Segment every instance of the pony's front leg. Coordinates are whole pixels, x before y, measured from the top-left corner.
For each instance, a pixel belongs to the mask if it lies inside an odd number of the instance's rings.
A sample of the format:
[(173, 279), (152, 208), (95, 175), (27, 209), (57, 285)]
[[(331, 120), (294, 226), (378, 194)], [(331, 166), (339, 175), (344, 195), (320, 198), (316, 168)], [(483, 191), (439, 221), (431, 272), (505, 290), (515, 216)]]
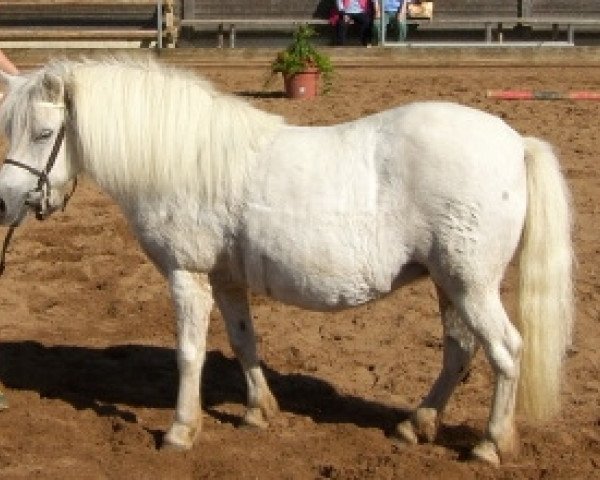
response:
[(169, 273), (169, 282), (176, 310), (177, 322), (177, 359), (179, 371), (179, 388), (174, 422), (164, 437), (164, 446), (168, 448), (189, 449), (193, 444), (201, 428), (200, 378), (206, 350), (206, 337), (210, 313), (213, 303), (211, 289), (206, 276), (191, 273), (186, 271), (177, 270)]
[(268, 421), (278, 410), (278, 405), (268, 386), (263, 373), (257, 353), (253, 324), (249, 309), (246, 289), (230, 285), (221, 285), (217, 282), (213, 282), (214, 297), (225, 321), (230, 343), (233, 350), (242, 367), (247, 383), (247, 409), (243, 419), (244, 424), (261, 428), (268, 426)]
[(462, 381), (468, 372), (471, 361), (477, 349), (477, 342), (475, 336), (466, 326), (464, 322), (460, 317), (457, 310), (442, 290), (438, 288), (439, 305), (442, 317), (444, 333), (443, 348), (443, 363), (441, 372), (428, 394), (410, 418), (400, 423), (396, 429), (396, 434), (404, 443), (415, 444), (420, 441), (431, 442), (435, 440), (444, 410), (457, 385)]

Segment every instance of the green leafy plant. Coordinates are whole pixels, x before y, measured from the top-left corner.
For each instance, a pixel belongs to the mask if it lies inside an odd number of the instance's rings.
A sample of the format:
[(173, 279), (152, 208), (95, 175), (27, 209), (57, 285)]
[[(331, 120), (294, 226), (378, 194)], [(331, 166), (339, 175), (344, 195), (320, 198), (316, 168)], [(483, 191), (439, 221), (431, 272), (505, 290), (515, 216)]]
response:
[(321, 74), (323, 82), (323, 92), (327, 93), (332, 87), (333, 66), (330, 57), (318, 51), (311, 42), (310, 39), (315, 36), (315, 32), (313, 28), (307, 25), (300, 25), (294, 33), (292, 43), (284, 50), (279, 52), (274, 60), (270, 65), (270, 75), (264, 85), (269, 85), (278, 73), (289, 76), (312, 69), (317, 69)]

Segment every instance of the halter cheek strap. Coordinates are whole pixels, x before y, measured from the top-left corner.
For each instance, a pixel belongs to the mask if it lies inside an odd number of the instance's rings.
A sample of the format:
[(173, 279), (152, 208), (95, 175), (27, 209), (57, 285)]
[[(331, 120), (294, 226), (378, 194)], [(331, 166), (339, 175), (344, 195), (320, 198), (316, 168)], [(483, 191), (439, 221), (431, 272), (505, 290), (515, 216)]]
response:
[[(50, 200), (51, 184), (49, 177), (49, 173), (54, 166), (65, 135), (65, 127), (63, 123), (60, 128), (56, 137), (46, 165), (43, 170), (39, 170), (19, 161), (9, 158), (5, 159), (4, 164), (9, 164), (23, 169), (38, 177), (37, 188), (28, 193), (40, 193), (40, 200), (34, 204), (29, 204), (26, 202), (18, 216), (16, 221), (10, 226), (3, 243), (2, 249), (0, 252), (0, 276), (4, 272), (5, 266), (5, 255), (10, 241), (15, 229), (24, 215), (27, 206), (35, 207), (35, 215), (38, 220), (42, 220), (46, 218)], [(75, 190), (77, 183), (77, 178), (75, 177), (72, 191), (66, 195), (63, 204), (63, 209)]]
[(63, 123), (60, 128), (56, 137), (46, 165), (43, 170), (39, 170), (24, 163), (13, 159), (7, 158), (4, 163), (16, 166), (25, 170), (38, 177), (38, 181), (37, 188), (29, 193), (39, 193), (41, 197), (38, 205), (28, 205), (37, 207), (35, 212), (37, 220), (41, 220), (45, 218), (44, 213), (48, 207), (51, 184), (49, 177), (49, 173), (54, 166), (65, 135), (65, 127)]

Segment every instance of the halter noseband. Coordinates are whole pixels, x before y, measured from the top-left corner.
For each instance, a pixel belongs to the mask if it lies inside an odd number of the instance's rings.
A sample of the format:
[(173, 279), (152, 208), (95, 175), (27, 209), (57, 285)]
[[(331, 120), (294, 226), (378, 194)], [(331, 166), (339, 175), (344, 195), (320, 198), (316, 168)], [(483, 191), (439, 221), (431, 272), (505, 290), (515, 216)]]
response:
[(38, 220), (42, 220), (47, 217), (50, 205), (50, 201), (51, 183), (49, 177), (49, 173), (55, 164), (57, 156), (64, 139), (65, 133), (65, 126), (62, 124), (56, 137), (46, 165), (43, 170), (39, 170), (19, 161), (9, 158), (5, 159), (4, 164), (9, 164), (23, 169), (38, 177), (37, 188), (27, 193), (40, 193), (39, 201), (33, 202), (26, 200), (25, 205), (35, 208), (35, 215)]

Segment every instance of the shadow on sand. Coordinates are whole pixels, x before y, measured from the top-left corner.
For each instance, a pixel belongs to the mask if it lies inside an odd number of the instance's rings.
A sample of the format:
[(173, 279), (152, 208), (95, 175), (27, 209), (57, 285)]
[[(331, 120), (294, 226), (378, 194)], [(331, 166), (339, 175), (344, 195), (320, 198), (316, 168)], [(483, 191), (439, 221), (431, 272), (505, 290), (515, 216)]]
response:
[[(175, 351), (169, 348), (137, 345), (122, 345), (105, 348), (97, 348), (70, 346), (45, 346), (35, 341), (20, 342), (0, 342), (0, 381), (10, 389), (34, 391), (43, 397), (63, 400), (77, 409), (91, 409), (101, 416), (117, 416), (127, 422), (136, 422), (136, 415), (122, 407), (174, 408), (178, 382)], [(309, 375), (295, 373), (282, 374), (264, 365), (264, 371), (270, 386), (282, 410), (309, 417), (317, 423), (351, 423), (363, 428), (378, 428), (390, 435), (399, 421), (408, 418), (409, 412), (380, 403), (365, 400), (359, 397), (340, 394), (330, 383)], [(222, 421), (237, 424), (240, 419), (218, 412), (215, 408), (224, 403), (245, 403), (246, 391), (244, 377), (236, 360), (227, 357), (218, 351), (209, 351), (207, 355), (203, 376), (203, 407), (206, 412)], [(439, 443), (463, 454), (476, 437), (470, 426), (442, 427)]]

